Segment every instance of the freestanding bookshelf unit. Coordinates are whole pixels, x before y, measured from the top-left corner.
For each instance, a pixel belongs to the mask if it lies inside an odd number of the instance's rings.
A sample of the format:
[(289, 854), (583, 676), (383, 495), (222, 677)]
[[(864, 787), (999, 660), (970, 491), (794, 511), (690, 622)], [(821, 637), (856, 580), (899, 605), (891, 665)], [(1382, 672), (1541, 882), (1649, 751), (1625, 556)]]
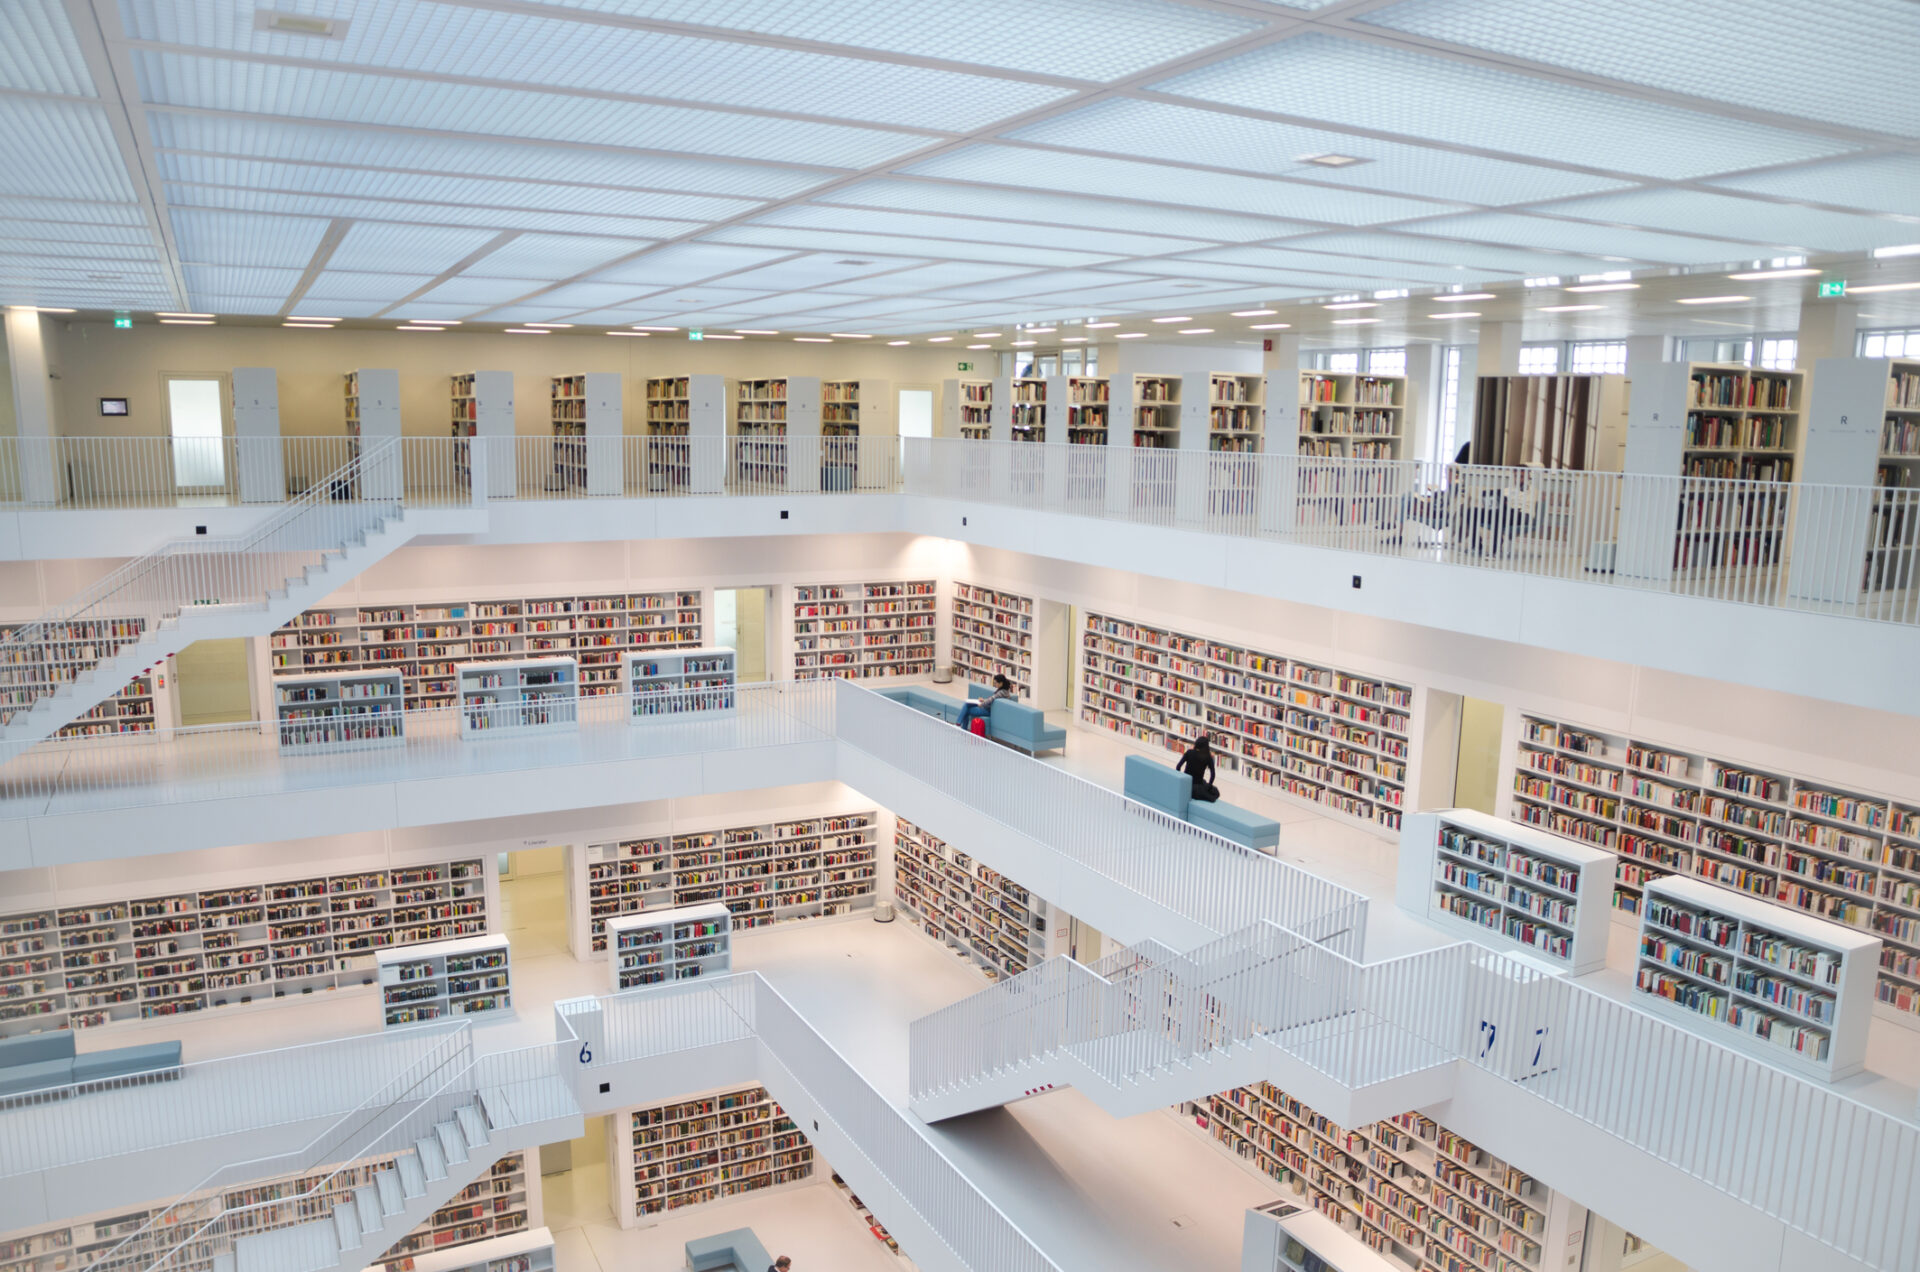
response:
[(442, 1018), (512, 1010), (508, 938), (498, 934), (457, 939), (382, 951), (376, 957), (385, 1026), (391, 1029)]
[(512, 372), (484, 371), (451, 376), (451, 434), (453, 441), (453, 475), (458, 486), (472, 488), (472, 451), (477, 445), (485, 450), (488, 495), (498, 497), (512, 497), (516, 492), (515, 418)]
[(397, 499), (403, 494), (403, 471), (397, 443), (401, 435), (400, 397), (397, 369), (359, 369), (344, 373), (344, 405), (349, 459), (358, 459), (386, 440), (397, 444), (384, 451), (385, 459), (361, 466), (358, 492), (362, 498)]
[(623, 475), (620, 451), (623, 433), (621, 376), (616, 373), (588, 373), (556, 377), (551, 380), (551, 408), (554, 488), (559, 491), (577, 491), (592, 495), (617, 495), (623, 492)]
[(1133, 399), (1132, 446), (1145, 449), (1172, 449), (1178, 446), (1181, 421), (1182, 376), (1136, 374), (1133, 379)]
[(233, 419), (238, 463), (238, 489), (242, 503), (282, 502), (288, 494), (279, 412), (276, 369), (269, 367), (235, 367), (232, 372)]
[(1877, 488), (1870, 501), (1823, 491), (1817, 511), (1803, 495), (1800, 515), (1795, 518), (1788, 590), (1795, 600), (1852, 607), (1866, 598), (1884, 598), (1895, 608), (1920, 580), (1920, 479), (1920, 361), (1853, 358), (1820, 359), (1811, 384), (1801, 479), (1808, 484)]
[(1873, 937), (1694, 880), (1670, 877), (1648, 884), (1640, 923), (1634, 1001), (1686, 1024), (1689, 1028), (1766, 1058), (1770, 1062), (1828, 1081), (1847, 1077), (1863, 1069), (1875, 971), (1882, 943)]
[(723, 975), (731, 970), (731, 912), (724, 903), (715, 902), (609, 918), (605, 924), (611, 992), (616, 992), (705, 975)]
[(555, 657), (461, 664), (455, 669), (459, 695), (461, 736), (466, 740), (572, 729), (578, 725), (579, 671), (574, 658)]
[(802, 1133), (762, 1086), (720, 1090), (615, 1114), (607, 1139), (614, 1215), (626, 1229), (669, 1212), (810, 1180), (814, 1172), (814, 1151)]
[(1609, 897), (1614, 877), (1614, 854), (1465, 808), (1407, 815), (1402, 828), (1397, 899), (1402, 908), (1491, 949), (1520, 952), (1570, 975), (1582, 975), (1604, 967), (1611, 920)]
[(1297, 417), (1297, 425), (1268, 437), (1274, 453), (1293, 453), (1305, 458), (1402, 459), (1406, 437), (1404, 418), (1408, 399), (1406, 377), (1305, 371), (1297, 376), (1296, 397), (1292, 403), (1273, 402), (1275, 418)]
[(732, 710), (736, 704), (736, 651), (721, 646), (695, 649), (630, 652), (623, 657), (623, 677), (629, 697), (632, 720), (637, 722), (688, 713)]
[(842, 491), (859, 487), (864, 438), (878, 438), (891, 434), (890, 385), (881, 379), (821, 381), (819, 490)]
[(404, 745), (404, 686), (398, 669), (285, 677), (274, 682), (278, 745), (282, 754), (313, 754)]
[(645, 383), (646, 400), (644, 474), (638, 474), (640, 487), (649, 492), (719, 493), (723, 488), (726, 405), (725, 378), (717, 375), (691, 375), (648, 379)]

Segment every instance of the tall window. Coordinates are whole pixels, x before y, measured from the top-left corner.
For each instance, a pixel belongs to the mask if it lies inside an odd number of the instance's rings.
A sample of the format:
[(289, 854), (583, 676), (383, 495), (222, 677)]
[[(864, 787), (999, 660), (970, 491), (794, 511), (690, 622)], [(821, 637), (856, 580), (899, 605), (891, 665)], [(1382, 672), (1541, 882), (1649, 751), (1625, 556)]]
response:
[(1360, 351), (1326, 353), (1324, 369), (1335, 374), (1353, 374), (1359, 372), (1362, 355)]
[(1760, 337), (1730, 338), (1706, 337), (1683, 341), (1684, 361), (1740, 364), (1774, 370), (1792, 370), (1797, 360), (1797, 339), (1790, 337)]
[(1459, 395), (1463, 350), (1461, 346), (1452, 346), (1445, 349), (1443, 378), (1432, 458), (1437, 463), (1447, 462), (1455, 452), (1458, 423)]
[(1368, 350), (1366, 362), (1368, 373), (1375, 375), (1404, 375), (1406, 371), (1407, 352), (1405, 348), (1381, 348)]
[(1625, 374), (1628, 348), (1626, 342), (1581, 342), (1572, 344), (1570, 350), (1569, 371), (1574, 374)]
[(1520, 351), (1518, 373), (1522, 375), (1549, 375), (1558, 374), (1561, 350), (1558, 344), (1523, 345)]
[(1895, 358), (1920, 356), (1920, 329), (1882, 329), (1859, 332), (1857, 350), (1859, 356), (1869, 358)]
[(1758, 364), (1762, 369), (1777, 370), (1793, 370), (1797, 357), (1797, 338), (1764, 338), (1759, 341), (1759, 353)]

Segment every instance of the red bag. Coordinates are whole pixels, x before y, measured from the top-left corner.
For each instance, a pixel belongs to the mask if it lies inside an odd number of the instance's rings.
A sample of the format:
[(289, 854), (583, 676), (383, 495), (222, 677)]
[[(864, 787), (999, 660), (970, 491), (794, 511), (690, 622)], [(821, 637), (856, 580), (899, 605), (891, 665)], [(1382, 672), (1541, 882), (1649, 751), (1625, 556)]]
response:
[(987, 734), (987, 721), (980, 717), (975, 717), (970, 721), (969, 728), (973, 734), (984, 738)]

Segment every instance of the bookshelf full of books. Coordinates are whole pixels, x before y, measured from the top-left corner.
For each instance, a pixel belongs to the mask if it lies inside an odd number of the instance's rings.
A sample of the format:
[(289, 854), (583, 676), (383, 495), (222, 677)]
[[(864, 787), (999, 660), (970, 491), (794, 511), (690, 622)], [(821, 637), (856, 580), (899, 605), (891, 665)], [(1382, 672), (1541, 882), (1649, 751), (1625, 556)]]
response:
[(512, 496), (516, 490), (516, 458), (511, 440), (515, 434), (512, 372), (482, 371), (450, 376), (450, 428), (453, 476), (458, 486), (471, 488), (475, 439), (496, 439), (485, 454), (490, 496)]
[(1641, 914), (1647, 885), (1667, 875), (1685, 876), (1764, 901), (1787, 912), (1805, 913), (1880, 939), (1877, 1014), (1920, 1030), (1920, 807), (1779, 770), (1531, 713), (1521, 713), (1510, 801), (1511, 817), (1615, 853), (1617, 871), (1612, 900), (1616, 917), (1628, 922)]
[(934, 665), (937, 610), (937, 586), (933, 579), (860, 583), (799, 585), (793, 590), (794, 678), (800, 680), (828, 677), (859, 679), (930, 675)]
[(576, 924), (570, 945), (581, 958), (593, 958), (607, 951), (607, 921), (625, 915), (646, 914), (712, 903), (724, 904), (731, 913), (732, 931), (770, 924), (844, 915), (871, 908), (876, 889), (877, 812), (871, 809), (704, 830), (668, 833), (589, 844), (578, 854), (576, 872), (570, 879), (573, 893), (586, 902), (568, 906)]
[(1920, 360), (1830, 358), (1820, 360), (1810, 383), (1800, 481), (1812, 486), (1873, 487), (1870, 499), (1824, 490), (1802, 497), (1799, 513), (1793, 520), (1788, 584), (1794, 601), (1851, 606), (1866, 600), (1902, 605), (1920, 577)]
[(611, 1176), (617, 1193), (614, 1215), (628, 1229), (674, 1211), (811, 1181), (815, 1166), (814, 1152), (804, 1135), (762, 1086), (722, 1089), (617, 1114), (608, 1138)]
[(993, 381), (978, 381), (960, 380), (954, 382), (954, 391), (950, 399), (954, 404), (953, 431), (950, 435), (967, 440), (986, 441), (991, 439), (991, 422), (993, 387)]
[(892, 432), (890, 405), (891, 387), (886, 380), (820, 380), (820, 458), (819, 489), (825, 491), (849, 490), (859, 487), (863, 439), (882, 437)]
[(1605, 966), (1611, 911), (1609, 903), (1614, 874), (1613, 854), (1534, 828), (1463, 808), (1410, 814), (1404, 821), (1399, 898), (1402, 908), (1492, 949), (1519, 953), (1569, 975), (1583, 975)]
[(1058, 379), (1065, 407), (1066, 440), (1069, 444), (1105, 446), (1108, 442), (1111, 395), (1110, 382), (1104, 378), (1075, 376), (1063, 376)]
[(1873, 485), (1883, 493), (1876, 497), (1867, 532), (1867, 561), (1862, 582), (1868, 592), (1911, 591), (1920, 581), (1920, 495), (1913, 489), (1920, 486), (1920, 361), (1894, 361), (1889, 368), (1885, 386), (1886, 400)]
[(1256, 453), (1260, 451), (1264, 422), (1264, 380), (1263, 376), (1214, 373), (1209, 376), (1208, 449), (1215, 452), (1236, 453)]
[(731, 970), (731, 912), (723, 901), (607, 918), (603, 926), (608, 947), (609, 980), (612, 992), (710, 975), (723, 975)]
[[(554, 1272), (556, 1266), (553, 1234), (545, 1226), (481, 1239), (468, 1244), (452, 1246), (427, 1254), (409, 1257), (394, 1272)], [(475, 1198), (493, 1193), (475, 1194)]]
[(712, 647), (625, 654), (623, 671), (632, 721), (637, 722), (692, 712), (728, 711), (736, 707), (736, 652), (730, 648)]
[[(147, 624), (144, 618), (130, 617), (106, 620), (71, 620), (65, 623), (35, 627), (41, 632), (40, 643), (27, 645), (34, 659), (10, 663), (0, 670), (0, 723), (29, 708), (37, 698), (54, 692), (67, 676), (70, 665), (107, 658), (119, 647), (139, 639)], [(156, 725), (156, 702), (153, 676), (145, 672), (132, 678), (120, 691), (58, 730), (54, 736), (61, 739), (152, 732)], [(24, 624), (0, 625), (0, 638), (13, 638), (23, 631)]]
[[(401, 435), (401, 425), (398, 371), (391, 369), (358, 369), (343, 373), (345, 427), (349, 460), (360, 460), (380, 443), (390, 440), (396, 443)], [(402, 492), (402, 470), (398, 453), (390, 453), (390, 461), (363, 465), (358, 477), (356, 493), (364, 498), (399, 498)]]
[(1157, 749), (1182, 752), (1201, 731), (1211, 736), (1220, 772), (1349, 816), (1384, 834), (1399, 831), (1407, 796), (1415, 693), (1411, 686), (1343, 669), (1325, 661), (1292, 658), (1112, 615), (1088, 612), (1081, 636), (1079, 720)]
[(647, 378), (645, 382), (645, 448), (638, 462), (644, 465), (644, 489), (650, 492), (714, 493), (720, 489), (726, 428), (725, 378), (714, 374)]
[(406, 711), (451, 707), (457, 699), (456, 664), (562, 655), (576, 659), (582, 697), (622, 692), (622, 660), (629, 652), (652, 652), (699, 645), (703, 632), (700, 590), (505, 597), (406, 603), (392, 602), (308, 609), (269, 636), (270, 681), (315, 674), (336, 676), (394, 670), (401, 674)]
[(927, 936), (965, 953), (985, 968), (989, 979), (1015, 975), (1046, 960), (1048, 911), (1045, 902), (1020, 885), (904, 819), (897, 819), (895, 837), (895, 898)]
[(1022, 699), (1033, 699), (1033, 640), (1034, 598), (976, 584), (955, 581), (952, 624), (952, 667), (973, 681), (988, 683), (995, 674), (1007, 676)]
[(787, 469), (786, 441), (789, 422), (788, 381), (785, 377), (769, 379), (741, 379), (735, 385), (734, 409), (737, 444), (735, 459), (735, 479), (748, 485), (777, 490), (786, 489)]
[(551, 656), (538, 658), (457, 664), (455, 668), (461, 738), (466, 741), (568, 731), (578, 727), (579, 667), (571, 656)]
[(384, 1026), (388, 1028), (402, 1027), (444, 1018), (512, 1010), (509, 944), (504, 933), (460, 938), (405, 948), (381, 950), (376, 956), (378, 980), (382, 990)]
[(283, 677), (274, 683), (277, 735), (280, 752), (287, 755), (327, 753), (404, 745), (404, 686), (398, 669), (379, 670)]
[(1284, 1091), (1265, 1082), (1231, 1090), (1180, 1107), (1193, 1126), (1252, 1170), (1281, 1183), (1295, 1197), (1403, 1272), (1549, 1272), (1548, 1250), (1560, 1250), (1581, 1225), (1585, 1213), (1513, 1165), (1496, 1158), (1423, 1114), (1412, 1112), (1352, 1128), (1340, 1126)]
[[(476, 1182), (454, 1196), (370, 1266), (388, 1272), (448, 1272), (453, 1268), (477, 1272), (551, 1272), (551, 1261), (430, 1265), (417, 1257), (432, 1251), (448, 1251), (529, 1231), (530, 1210), (538, 1191), (530, 1192), (524, 1155), (517, 1151), (502, 1156)], [(11, 1234), (0, 1245), (0, 1272), (64, 1272), (101, 1261), (114, 1247), (163, 1214), (163, 1207), (122, 1210)], [(218, 1198), (220, 1208), (232, 1213), (273, 1200), (309, 1193), (328, 1183), (328, 1191), (316, 1198), (312, 1214), (324, 1215), (395, 1166), (393, 1157), (367, 1158), (336, 1172), (331, 1165), (314, 1174), (255, 1182), (239, 1187), (189, 1194), (191, 1200)], [(216, 1272), (215, 1253), (228, 1247), (211, 1239), (183, 1242), (167, 1260), (172, 1272)], [(307, 1216), (285, 1212), (289, 1224), (309, 1221)]]
[(1404, 418), (1408, 399), (1406, 377), (1304, 371), (1298, 377), (1298, 405), (1297, 452), (1301, 457), (1392, 460), (1404, 457), (1407, 431)]
[(1009, 420), (1009, 432), (1011, 440), (1018, 442), (1044, 443), (1048, 438), (1048, 380), (1044, 378), (1015, 378), (1010, 381)]
[(63, 1028), (94, 1028), (375, 984), (374, 958), (381, 950), (485, 933), (489, 919), (489, 883), (484, 860), (471, 858), (313, 877), (279, 877), (257, 883), (100, 898), (81, 904), (0, 913), (0, 1037)]
[(1881, 941), (1855, 929), (1780, 909), (1762, 900), (1683, 877), (1666, 877), (1647, 884), (1639, 922), (1634, 1001), (1677, 1020), (1691, 1029), (1827, 1082), (1851, 1076), (1864, 1067), (1872, 989)]
[(1174, 449), (1179, 447), (1181, 419), (1183, 377), (1177, 375), (1135, 374), (1133, 381), (1133, 397), (1132, 446), (1145, 449)]

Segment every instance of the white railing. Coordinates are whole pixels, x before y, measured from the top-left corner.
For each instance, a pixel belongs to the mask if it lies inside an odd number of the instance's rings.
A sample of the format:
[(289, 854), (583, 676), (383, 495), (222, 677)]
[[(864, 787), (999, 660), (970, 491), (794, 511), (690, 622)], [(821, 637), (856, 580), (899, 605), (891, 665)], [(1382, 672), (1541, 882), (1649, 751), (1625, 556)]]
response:
[[(0, 821), (75, 808), (147, 807), (381, 782), (408, 781), (830, 741), (833, 735), (834, 690), (826, 681), (739, 686), (733, 709), (709, 710), (711, 691), (594, 695), (566, 707), (574, 726), (548, 730), (499, 728), (467, 740), (460, 729), (468, 710), (455, 706), (404, 711), (400, 745), (373, 744), (321, 753), (283, 754), (272, 722), (253, 722), (42, 742), (0, 768)], [(512, 718), (518, 703), (496, 709)]]
[(1712, 600), (1792, 608), (1907, 624), (1920, 621), (1920, 489), (1830, 486), (1758, 481), (1193, 451), (928, 439), (903, 440), (904, 492), (1376, 555), (1651, 590)]
[[(60, 605), (0, 637), (0, 725), (142, 640), (142, 636), (203, 606), (264, 610), (274, 593), (401, 513), (398, 498), (336, 501), (312, 492), (284, 505), (260, 525), (240, 536), (178, 539), (124, 565)], [(349, 462), (330, 479), (349, 486), (376, 481), (399, 461), (398, 451), (389, 443)]]
[(835, 1166), (845, 1175), (885, 1180), (962, 1266), (986, 1272), (1059, 1272), (1056, 1264), (950, 1160), (906, 1114), (890, 1103), (759, 973), (750, 971), (570, 1003), (569, 1012), (597, 1011), (605, 1031), (590, 1069), (748, 1039), (759, 1040), (762, 1077), (778, 1098), (789, 1082), (803, 1090), (864, 1160), (865, 1172), (836, 1151)]
[(912, 1023), (908, 1083), (916, 1101), (966, 1087), (1068, 1050), (1115, 1087), (1184, 1068), (1184, 1061), (1258, 1038), (1351, 1089), (1448, 1063), (1468, 1063), (1872, 1267), (1902, 1269), (1920, 1244), (1920, 1126), (1899, 1115), (1772, 1066), (1564, 978), (1475, 946), (1452, 945), (1381, 963), (1360, 964), (1273, 925), (1262, 925), (1178, 957), (1156, 947), (1104, 960), (1109, 976), (1059, 957)]
[(853, 684), (837, 680), (836, 732), (841, 741), (900, 771), (928, 787), (1091, 870), (1219, 932), (1232, 932), (1264, 918), (1286, 923), (1335, 949), (1359, 952), (1364, 933), (1367, 898), (1263, 852), (1250, 849), (1050, 765), (1044, 765)]

